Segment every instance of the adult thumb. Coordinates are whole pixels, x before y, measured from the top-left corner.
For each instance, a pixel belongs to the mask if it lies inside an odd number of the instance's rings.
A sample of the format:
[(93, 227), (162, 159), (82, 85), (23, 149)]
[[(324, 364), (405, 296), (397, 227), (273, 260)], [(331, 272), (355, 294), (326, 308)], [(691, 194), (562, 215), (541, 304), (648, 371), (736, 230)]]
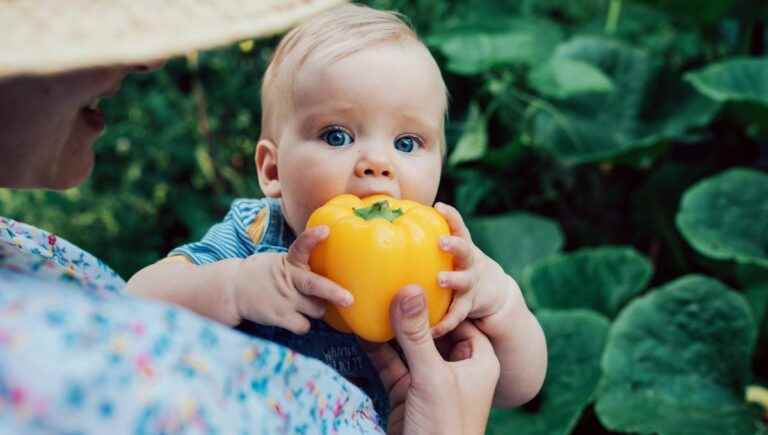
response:
[(426, 376), (431, 376), (435, 374), (435, 369), (444, 362), (436, 347), (431, 334), (424, 290), (416, 285), (407, 285), (396, 294), (390, 306), (390, 319), (398, 342), (404, 354), (411, 372), (416, 379), (422, 379)]

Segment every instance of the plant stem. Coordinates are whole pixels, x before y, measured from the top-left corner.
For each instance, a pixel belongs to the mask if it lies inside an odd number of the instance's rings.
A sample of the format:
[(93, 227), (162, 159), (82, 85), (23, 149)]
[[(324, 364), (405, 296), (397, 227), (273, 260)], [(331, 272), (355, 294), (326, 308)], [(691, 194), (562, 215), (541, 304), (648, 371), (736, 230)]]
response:
[(617, 28), (618, 23), (621, 11), (622, 4), (622, 0), (610, 0), (609, 8), (606, 19), (605, 28), (605, 32), (610, 35), (614, 34)]

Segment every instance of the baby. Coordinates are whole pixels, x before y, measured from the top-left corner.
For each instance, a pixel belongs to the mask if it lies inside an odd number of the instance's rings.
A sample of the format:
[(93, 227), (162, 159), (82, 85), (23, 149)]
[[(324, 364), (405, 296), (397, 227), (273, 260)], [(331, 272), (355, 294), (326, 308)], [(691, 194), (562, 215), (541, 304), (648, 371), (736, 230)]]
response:
[[(132, 293), (177, 303), (210, 318), (322, 360), (368, 393), (384, 420), (388, 413), (387, 396), (373, 367), (354, 336), (337, 332), (321, 321), (327, 302), (346, 307), (354, 303), (351, 293), (335, 283), (310, 271), (308, 261), (313, 248), (330, 234), (327, 225), (304, 230), (311, 212), (342, 192), (363, 197), (379, 193), (432, 205), (437, 193), (445, 151), (444, 120), (447, 109), (447, 91), (437, 64), (417, 35), (395, 14), (349, 4), (320, 15), (290, 32), (281, 41), (266, 72), (262, 87), (262, 132), (254, 154), (259, 183), (266, 198), (235, 200), (223, 221), (213, 226), (201, 240), (172, 250), (169, 257), (136, 273), (127, 286)], [(534, 398), (543, 383), (547, 361), (543, 331), (527, 307), (516, 282), (474, 244), (459, 212), (449, 205), (439, 203), (434, 206), (447, 220), (453, 234), (440, 240), (440, 248), (454, 255), (455, 271), (439, 273), (438, 284), (456, 292), (446, 317), (432, 329), (433, 337), (443, 336), (468, 318), (490, 338), (502, 367), (493, 405), (512, 408)]]

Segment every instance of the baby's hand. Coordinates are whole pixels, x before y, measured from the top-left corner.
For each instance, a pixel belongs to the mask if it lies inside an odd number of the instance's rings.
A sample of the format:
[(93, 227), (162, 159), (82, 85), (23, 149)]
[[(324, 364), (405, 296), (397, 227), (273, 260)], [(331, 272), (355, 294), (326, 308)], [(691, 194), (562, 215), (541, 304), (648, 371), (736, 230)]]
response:
[(290, 247), (288, 253), (262, 253), (253, 255), (242, 261), (235, 275), (232, 290), (240, 317), (260, 324), (279, 326), (298, 334), (304, 334), (310, 331), (310, 323), (307, 317), (321, 318), (325, 315), (325, 301), (346, 307), (353, 303), (352, 294), (334, 282), (311, 271), (309, 265), (309, 259), (313, 248), (328, 236), (330, 229), (326, 226), (318, 226), (304, 231)]
[(439, 242), (439, 248), (454, 255), (455, 272), (439, 272), (438, 283), (441, 287), (453, 289), (456, 293), (447, 313), (441, 321), (431, 329), (434, 337), (439, 337), (451, 331), (465, 319), (481, 319), (492, 315), (499, 311), (509, 299), (510, 278), (499, 265), (474, 245), (469, 232), (460, 214), (455, 208), (443, 203), (436, 203), (435, 208), (447, 219), (452, 235), (441, 238)]

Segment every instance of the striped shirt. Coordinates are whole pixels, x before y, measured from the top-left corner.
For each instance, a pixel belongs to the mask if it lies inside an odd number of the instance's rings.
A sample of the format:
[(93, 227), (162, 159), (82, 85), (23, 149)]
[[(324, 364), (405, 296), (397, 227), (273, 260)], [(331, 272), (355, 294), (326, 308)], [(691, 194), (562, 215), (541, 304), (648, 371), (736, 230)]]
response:
[[(286, 252), (296, 237), (284, 218), (279, 200), (273, 198), (235, 199), (223, 221), (211, 227), (200, 241), (183, 245), (171, 251), (169, 256), (182, 255), (195, 264), (205, 264), (231, 258), (245, 258), (251, 255), (267, 252)], [(381, 419), (380, 423), (384, 426), (389, 412), (389, 406), (386, 392), (373, 366), (354, 335), (338, 332), (321, 320), (311, 319), (311, 331), (304, 335), (296, 335), (283, 328), (258, 324), (245, 320), (236, 328), (240, 331), (281, 344), (307, 356), (319, 359), (335, 369), (346, 378), (358, 386), (370, 396)]]

